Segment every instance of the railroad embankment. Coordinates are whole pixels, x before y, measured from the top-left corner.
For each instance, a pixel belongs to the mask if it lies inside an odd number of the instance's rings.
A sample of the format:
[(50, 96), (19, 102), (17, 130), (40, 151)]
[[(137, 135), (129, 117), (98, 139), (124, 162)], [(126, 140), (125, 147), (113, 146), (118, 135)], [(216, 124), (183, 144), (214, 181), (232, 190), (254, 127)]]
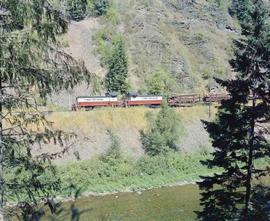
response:
[[(122, 153), (133, 158), (138, 158), (145, 154), (144, 153), (140, 140), (140, 130), (146, 130), (149, 126), (149, 116), (154, 115), (158, 112), (158, 109), (152, 109), (141, 107), (137, 108), (118, 108), (114, 109), (112, 108), (98, 109), (86, 112), (57, 112), (53, 113), (49, 116), (49, 120), (52, 121), (55, 128), (74, 133), (78, 136), (76, 139), (71, 141), (73, 144), (64, 156), (56, 159), (54, 163), (63, 164), (75, 161), (79, 159), (86, 160), (97, 157), (103, 154), (111, 146), (110, 131), (118, 137), (119, 136)], [(211, 146), (207, 132), (204, 129), (201, 120), (205, 120), (209, 119), (208, 106), (204, 105), (200, 105), (196, 106), (180, 108), (176, 108), (177, 114), (181, 122), (181, 133), (179, 136), (178, 148), (180, 153), (188, 153), (199, 152), (209, 150)], [(52, 153), (60, 150), (60, 147), (49, 145), (38, 150), (39, 152), (44, 151)], [(215, 108), (212, 108), (212, 112), (214, 112)]]

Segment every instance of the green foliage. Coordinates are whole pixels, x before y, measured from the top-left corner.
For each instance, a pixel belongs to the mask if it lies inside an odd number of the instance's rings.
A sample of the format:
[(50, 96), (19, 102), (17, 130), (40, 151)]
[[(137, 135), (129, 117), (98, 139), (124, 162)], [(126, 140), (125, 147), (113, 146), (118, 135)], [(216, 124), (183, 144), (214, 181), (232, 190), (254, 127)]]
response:
[(87, 8), (87, 0), (68, 0), (68, 11), (71, 19), (78, 21), (83, 19), (84, 17), (85, 19)]
[[(199, 176), (203, 174), (210, 174), (217, 170), (208, 169), (200, 164), (200, 160), (205, 160), (209, 158), (209, 155), (203, 156), (195, 153), (191, 155), (182, 155), (178, 153), (170, 153), (166, 155), (160, 155), (152, 157), (150, 156), (144, 156), (137, 160), (127, 157), (123, 155), (122, 158), (107, 162), (101, 159), (81, 161), (79, 162), (59, 167), (57, 173), (63, 185), (63, 190), (71, 184), (81, 188), (86, 192), (98, 192), (98, 193), (119, 191), (128, 190), (135, 190), (151, 188), (173, 183), (184, 181), (193, 181), (199, 179)], [(67, 194), (64, 190), (57, 194), (63, 195)]]
[(114, 25), (120, 24), (119, 23), (120, 20), (119, 15), (116, 8), (114, 7), (116, 6), (111, 6), (107, 11), (106, 15), (105, 16), (106, 20), (111, 22)]
[(120, 36), (116, 41), (114, 45), (113, 51), (108, 65), (109, 69), (107, 74), (105, 78), (105, 85), (108, 92), (111, 91), (119, 92), (123, 94), (127, 93), (128, 89), (128, 84), (127, 80), (128, 76), (128, 60), (125, 47), (124, 41), (122, 37)]
[(95, 36), (95, 40), (97, 43), (97, 51), (101, 57), (100, 60), (102, 66), (108, 68), (112, 55), (114, 47), (113, 42), (114, 37), (115, 39), (115, 34), (113, 30), (110, 28), (105, 28), (98, 31)]
[(94, 10), (95, 15), (100, 16), (106, 14), (111, 5), (110, 0), (93, 0)]
[(247, 17), (247, 13), (246, 13), (251, 6), (251, 0), (232, 0), (232, 3), (230, 8), (229, 9), (230, 14), (236, 17), (240, 22), (240, 23), (245, 22), (245, 20)]
[(207, 131), (209, 132), (215, 150), (213, 154), (213, 159), (204, 162), (209, 168), (216, 167), (220, 168), (224, 172), (208, 177), (203, 177), (203, 182), (198, 183), (202, 191), (201, 204), (204, 210), (198, 213), (198, 218), (203, 221), (230, 220), (248, 221), (259, 220), (267, 220), (270, 218), (265, 219), (265, 214), (261, 213), (261, 209), (266, 205), (261, 200), (262, 206), (257, 199), (257, 205), (253, 205), (257, 192), (256, 187), (252, 184), (260, 182), (258, 181), (269, 172), (269, 168), (265, 165), (261, 167), (254, 163), (270, 157), (269, 148), (269, 141), (263, 128), (265, 127), (264, 123), (268, 122), (270, 118), (269, 97), (269, 92), (270, 68), (269, 64), (270, 54), (270, 44), (269, 12), (263, 1), (259, 0), (252, 0), (248, 1), (237, 1), (240, 5), (237, 12), (240, 21), (243, 37), (234, 42), (235, 50), (235, 56), (230, 62), (232, 67), (237, 74), (233, 80), (216, 80), (220, 85), (226, 88), (231, 98), (222, 102), (217, 115), (217, 119), (213, 122), (205, 122)]
[(154, 95), (167, 95), (172, 91), (175, 86), (175, 81), (168, 72), (161, 68), (158, 68), (147, 80), (146, 82), (147, 88), (148, 93)]
[(180, 135), (180, 121), (176, 114), (174, 110), (165, 103), (162, 106), (162, 110), (158, 114), (154, 120), (154, 123), (152, 123), (153, 119), (149, 119), (151, 127), (149, 131), (145, 132), (141, 130), (141, 141), (144, 149), (147, 154), (153, 156), (167, 153), (172, 150), (177, 150), (177, 146), (176, 143), (178, 142)]
[(0, 207), (0, 220), (3, 212), (3, 205), (10, 201), (17, 203), (12, 215), (30, 220), (41, 199), (46, 200), (52, 197), (52, 193), (59, 189), (59, 181), (54, 175), (56, 170), (50, 163), (53, 154), (34, 154), (34, 147), (50, 143), (59, 145), (64, 148), (56, 155), (61, 156), (69, 144), (68, 139), (74, 136), (54, 129), (52, 125), (38, 109), (38, 103), (36, 98), (43, 100), (53, 92), (72, 88), (78, 83), (89, 80), (90, 76), (83, 65), (58, 48), (57, 36), (66, 32), (67, 28), (67, 22), (60, 11), (55, 10), (49, 1), (26, 1), (2, 0), (0, 16), (0, 94), (1, 98), (0, 105)]
[(57, 8), (62, 14), (69, 17), (69, 19), (76, 20), (74, 21), (79, 21), (83, 19), (88, 16), (98, 16), (105, 15), (107, 12), (111, 7), (111, 1), (109, 0), (64, 0), (66, 1), (60, 0), (52, 0), (52, 3), (53, 7)]
[(256, 185), (258, 186), (254, 187), (254, 193), (252, 196), (251, 203), (252, 201), (252, 206), (251, 210), (252, 210), (251, 220), (258, 220), (265, 221), (269, 220), (269, 216), (270, 210), (269, 206), (270, 194), (270, 190), (269, 186), (261, 185)]
[(102, 160), (106, 162), (110, 162), (121, 158), (120, 140), (119, 137), (114, 134), (110, 131), (109, 130), (109, 134), (111, 139), (111, 145), (109, 149), (107, 151), (101, 158)]

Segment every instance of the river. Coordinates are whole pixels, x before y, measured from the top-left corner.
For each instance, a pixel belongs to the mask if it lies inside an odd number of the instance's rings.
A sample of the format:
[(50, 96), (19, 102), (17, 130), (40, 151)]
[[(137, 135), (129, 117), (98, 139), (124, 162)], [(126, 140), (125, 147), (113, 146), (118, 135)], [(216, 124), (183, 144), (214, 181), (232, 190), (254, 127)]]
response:
[[(195, 221), (196, 214), (193, 212), (199, 209), (199, 188), (195, 185), (187, 185), (183, 186), (156, 189), (148, 191), (136, 193), (121, 193), (113, 195), (94, 197), (83, 197), (76, 201), (75, 206), (83, 212), (80, 215), (80, 221)], [(69, 208), (69, 203), (66, 203), (64, 207)]]

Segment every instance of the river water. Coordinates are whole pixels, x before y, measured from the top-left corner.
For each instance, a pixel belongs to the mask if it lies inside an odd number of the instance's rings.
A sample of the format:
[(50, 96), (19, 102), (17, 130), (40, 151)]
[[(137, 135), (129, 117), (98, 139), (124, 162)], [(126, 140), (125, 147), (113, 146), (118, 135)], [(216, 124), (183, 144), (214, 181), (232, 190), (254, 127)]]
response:
[[(94, 197), (84, 197), (77, 200), (75, 206), (83, 212), (80, 215), (80, 221), (194, 221), (196, 217), (195, 211), (199, 209), (199, 200), (200, 196), (198, 187), (195, 185), (186, 185), (184, 186), (172, 187), (156, 189), (139, 193), (121, 193), (113, 195)], [(68, 203), (64, 207), (69, 208)]]

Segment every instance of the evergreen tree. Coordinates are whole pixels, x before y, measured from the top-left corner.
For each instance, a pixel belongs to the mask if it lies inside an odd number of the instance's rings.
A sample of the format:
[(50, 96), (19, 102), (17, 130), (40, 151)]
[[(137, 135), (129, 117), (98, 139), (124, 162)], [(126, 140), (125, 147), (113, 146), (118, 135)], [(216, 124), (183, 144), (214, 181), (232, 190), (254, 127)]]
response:
[[(150, 126), (150, 130), (146, 132), (141, 131), (141, 138), (142, 144), (144, 149), (147, 154), (153, 156), (161, 154), (165, 154), (173, 150), (177, 150), (177, 146), (176, 144), (179, 138), (180, 130), (180, 122), (174, 110), (169, 107), (167, 103), (164, 103), (161, 110), (157, 115), (156, 119), (150, 118), (149, 119)], [(149, 118), (152, 115), (148, 116)]]
[(128, 85), (127, 81), (128, 75), (128, 61), (125, 48), (124, 42), (122, 38), (118, 39), (114, 47), (109, 63), (109, 69), (105, 79), (105, 83), (107, 91), (110, 92), (119, 92), (123, 94), (127, 93), (128, 89)]
[[(42, 199), (51, 205), (50, 195), (60, 187), (59, 182), (54, 175), (55, 171), (50, 162), (53, 158), (60, 156), (67, 150), (69, 144), (67, 140), (71, 135), (53, 129), (52, 125), (38, 109), (35, 97), (45, 98), (53, 92), (65, 89), (69, 89), (81, 81), (89, 81), (90, 76), (83, 65), (79, 63), (60, 49), (56, 39), (57, 34), (65, 33), (67, 26), (67, 22), (63, 16), (50, 5), (50, 1), (44, 0), (23, 1), (11, 0), (0, 0), (0, 7), (0, 220), (3, 220), (5, 202), (18, 202), (17, 207), (11, 209), (12, 215), (17, 215), (24, 220), (37, 220), (42, 214), (37, 210)], [(33, 147), (50, 143), (60, 144), (63, 148), (59, 153), (37, 155), (33, 153)]]
[(266, 6), (262, 0), (249, 0), (246, 10), (241, 12), (244, 18), (241, 22), (243, 37), (235, 42), (235, 58), (230, 62), (236, 74), (235, 79), (229, 80), (217, 80), (219, 84), (226, 88), (230, 95), (230, 99), (223, 101), (219, 109), (216, 121), (212, 122), (205, 122), (207, 130), (213, 140), (212, 144), (215, 149), (213, 159), (203, 162), (211, 168), (216, 167), (221, 168), (223, 172), (209, 177), (203, 177), (203, 181), (199, 183), (202, 194), (201, 204), (203, 207), (203, 211), (198, 213), (198, 218), (205, 221), (228, 220), (251, 221), (264, 219), (258, 219), (258, 214), (256, 210), (260, 205), (253, 205), (257, 188), (252, 183), (269, 172), (267, 168), (256, 168), (255, 161), (270, 156), (269, 145), (265, 137), (264, 123), (270, 120), (269, 98), (270, 68), (270, 44), (269, 13)]
[(250, 0), (232, 0), (232, 3), (230, 8), (229, 9), (230, 14), (238, 19), (240, 23), (244, 22), (245, 24), (246, 20), (246, 16), (247, 16), (246, 12), (250, 6)]

